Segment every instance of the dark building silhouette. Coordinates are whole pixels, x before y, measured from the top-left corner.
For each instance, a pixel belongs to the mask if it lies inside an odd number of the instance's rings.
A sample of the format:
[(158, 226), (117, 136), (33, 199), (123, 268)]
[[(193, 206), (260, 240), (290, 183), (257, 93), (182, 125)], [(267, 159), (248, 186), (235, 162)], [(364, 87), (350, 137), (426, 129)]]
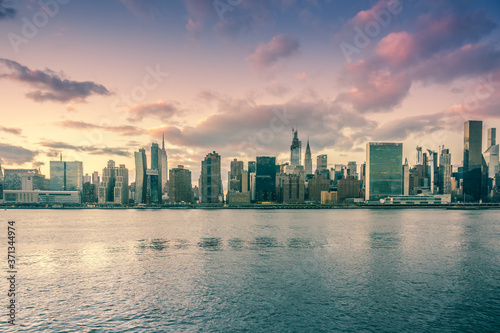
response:
[(487, 197), (487, 167), (482, 152), (482, 121), (468, 121), (464, 123), (464, 169), (463, 182), (464, 200), (469, 201), (478, 201)]
[(276, 170), (277, 166), (275, 157), (261, 156), (256, 157), (256, 174), (255, 178), (256, 184), (255, 201), (260, 202), (272, 202), (276, 201)]

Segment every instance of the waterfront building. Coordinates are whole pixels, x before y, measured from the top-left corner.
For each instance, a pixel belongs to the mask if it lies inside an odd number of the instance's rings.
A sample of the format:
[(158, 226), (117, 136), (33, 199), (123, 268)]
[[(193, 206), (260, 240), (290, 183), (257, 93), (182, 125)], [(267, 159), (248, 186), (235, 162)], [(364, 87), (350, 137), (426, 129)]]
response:
[(267, 156), (258, 156), (256, 159), (255, 189), (255, 201), (260, 202), (276, 202), (276, 158)]
[(166, 153), (165, 146), (164, 135), (163, 133), (162, 140), (162, 147), (159, 153), (160, 153), (161, 173), (161, 177), (162, 187), (161, 185), (162, 194), (166, 193), (167, 184), (169, 175), (168, 162), (167, 151)]
[(221, 176), (221, 156), (214, 151), (211, 153), (207, 154), (205, 158), (201, 164), (201, 176), (200, 181), (201, 199), (201, 203), (219, 203), (222, 201), (223, 191)]
[(242, 192), (243, 178), (243, 170), (244, 166), (243, 161), (239, 161), (235, 158), (234, 160), (230, 162), (230, 170), (228, 173), (228, 192), (232, 191), (241, 192)]
[(405, 163), (403, 166), (403, 195), (404, 195), (408, 196), (410, 192), (410, 172), (408, 163), (407, 159), (405, 159)]
[(434, 151), (427, 149), (429, 158), (428, 162), (429, 162), (428, 172), (429, 178), (429, 185), (431, 193), (432, 194), (437, 194), (438, 190), (438, 182), (439, 178), (438, 165), (438, 153)]
[(327, 191), (328, 193), (330, 186), (330, 180), (326, 179), (318, 174), (315, 174), (313, 178), (311, 178), (308, 182), (308, 201), (319, 203), (321, 202), (321, 192), (323, 191)]
[(135, 166), (136, 173), (135, 188), (134, 195), (135, 193), (135, 205), (142, 204), (146, 204), (147, 188), (147, 175), (146, 177), (147, 163), (145, 149), (139, 149), (139, 152), (134, 152)]
[(80, 191), (58, 191), (36, 190), (4, 190), (4, 201), (7, 203), (19, 203), (54, 204), (81, 204), (81, 196)]
[(82, 196), (82, 203), (94, 203), (98, 202), (98, 200), (96, 194), (97, 193), (96, 189), (96, 185), (89, 182), (85, 182), (83, 185)]
[(4, 190), (49, 190), (49, 180), (45, 178), (45, 176), (39, 173), (38, 169), (3, 169), (4, 173), (3, 182)]
[(448, 148), (447, 150), (443, 147), (440, 154), (439, 163), (439, 194), (451, 194), (452, 188), (451, 182), (452, 174), (451, 155)]
[(367, 159), (366, 164), (366, 175), (365, 200), (370, 201), (382, 199), (394, 195), (402, 195), (403, 191), (403, 174), (402, 161), (403, 143), (398, 143), (368, 142), (366, 150)]
[(483, 155), (487, 165), (488, 169), (488, 178), (494, 180), (496, 174), (500, 171), (499, 164), (499, 146), (496, 142), (496, 129), (491, 127), (488, 131), (488, 148)]
[(178, 165), (178, 167), (174, 168), (169, 171), (169, 202), (172, 203), (180, 203), (178, 202), (192, 203), (194, 199), (192, 188), (191, 171), (187, 169), (185, 169), (183, 165)]
[(334, 191), (321, 191), (320, 195), (321, 197), (320, 203), (323, 205), (329, 205), (336, 204), (339, 202), (338, 197), (338, 192)]
[(162, 179), (162, 152), (157, 143), (152, 143), (151, 150), (151, 170), (156, 170), (157, 173), (155, 178), (158, 184), (151, 183), (151, 202), (156, 203), (162, 203), (163, 186), (164, 186)]
[(281, 186), (280, 191), (282, 195), (281, 202), (288, 204), (299, 203), (303, 203), (305, 199), (305, 179), (303, 173), (301, 174), (285, 174)]
[(122, 164), (116, 168), (114, 160), (109, 160), (107, 166), (103, 169), (102, 176), (102, 180), (99, 185), (98, 198), (98, 202), (101, 204), (128, 204), (129, 196), (128, 169)]
[(83, 163), (80, 161), (50, 161), (50, 191), (81, 191), (83, 187)]
[(487, 192), (487, 166), (482, 153), (482, 121), (468, 121), (464, 123), (464, 165), (463, 184), (464, 200), (469, 201), (479, 201), (486, 198)]
[(348, 177), (343, 179), (339, 179), (337, 182), (337, 202), (342, 203), (348, 198), (358, 198), (360, 194), (360, 182), (357, 178), (353, 177)]

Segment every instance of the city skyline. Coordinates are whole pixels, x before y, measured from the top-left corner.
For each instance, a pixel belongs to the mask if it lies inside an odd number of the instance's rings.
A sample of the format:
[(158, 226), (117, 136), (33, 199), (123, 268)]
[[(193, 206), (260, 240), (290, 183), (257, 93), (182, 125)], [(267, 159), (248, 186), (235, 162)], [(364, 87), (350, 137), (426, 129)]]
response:
[[(65, 161), (84, 161), (84, 174), (102, 170), (110, 159), (129, 168), (131, 182), (135, 177), (134, 152), (160, 142), (164, 133), (170, 169), (180, 164), (192, 172), (192, 183), (199, 179), (202, 157), (214, 150), (221, 154), (222, 184), (227, 184), (225, 171), (233, 159), (247, 161), (259, 156), (276, 156), (278, 164), (290, 160), (290, 129), (295, 127), (302, 142), (309, 138), (312, 158), (327, 153), (329, 163), (364, 162), (366, 142), (403, 142), (403, 157), (416, 164), (414, 150), (417, 145), (437, 152), (442, 144), (450, 151), (453, 165), (461, 164), (463, 157), (463, 123), (468, 120), (482, 120), (484, 129), (499, 127), (500, 85), (500, 54), (495, 41), (499, 36), (500, 11), (497, 4), (489, 1), (445, 1), (435, 4), (431, 1), (361, 1), (349, 6), (336, 3), (283, 1), (255, 2), (242, 1), (223, 12), (210, 2), (194, 1), (162, 3), (132, 1), (94, 2), (45, 2), (50, 5), (42, 11), (38, 5), (28, 1), (9, 3), (0, 0), (0, 25), (5, 33), (0, 41), (0, 88), (3, 92), (0, 155), (2, 166), (8, 168), (42, 168), (42, 174), (49, 175), (50, 162), (63, 154)], [(82, 13), (92, 13), (100, 11), (91, 26)], [(488, 147), (484, 133), (482, 147)]]

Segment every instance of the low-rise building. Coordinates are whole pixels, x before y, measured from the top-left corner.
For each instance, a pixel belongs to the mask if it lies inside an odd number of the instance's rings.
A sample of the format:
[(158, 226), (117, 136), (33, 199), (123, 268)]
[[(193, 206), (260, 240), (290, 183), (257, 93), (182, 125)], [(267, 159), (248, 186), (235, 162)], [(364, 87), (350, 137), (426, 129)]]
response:
[(27, 203), (50, 204), (80, 204), (81, 200), (80, 191), (51, 191), (29, 190), (4, 190), (4, 198), (6, 203)]

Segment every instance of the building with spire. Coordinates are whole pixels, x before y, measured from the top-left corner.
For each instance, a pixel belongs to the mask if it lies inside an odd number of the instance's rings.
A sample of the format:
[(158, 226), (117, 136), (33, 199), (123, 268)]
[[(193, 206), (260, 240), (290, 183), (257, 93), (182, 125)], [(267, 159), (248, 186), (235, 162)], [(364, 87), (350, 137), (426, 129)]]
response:
[(291, 146), (290, 147), (290, 164), (291, 170), (294, 170), (296, 166), (300, 166), (301, 164), (301, 141), (299, 141), (298, 136), (298, 131), (293, 128), (292, 129), (293, 137)]
[(312, 169), (312, 160), (310, 147), (309, 143), (309, 139), (308, 138), (305, 154), (304, 164), (305, 168), (305, 173), (306, 175), (310, 174), (313, 174)]

